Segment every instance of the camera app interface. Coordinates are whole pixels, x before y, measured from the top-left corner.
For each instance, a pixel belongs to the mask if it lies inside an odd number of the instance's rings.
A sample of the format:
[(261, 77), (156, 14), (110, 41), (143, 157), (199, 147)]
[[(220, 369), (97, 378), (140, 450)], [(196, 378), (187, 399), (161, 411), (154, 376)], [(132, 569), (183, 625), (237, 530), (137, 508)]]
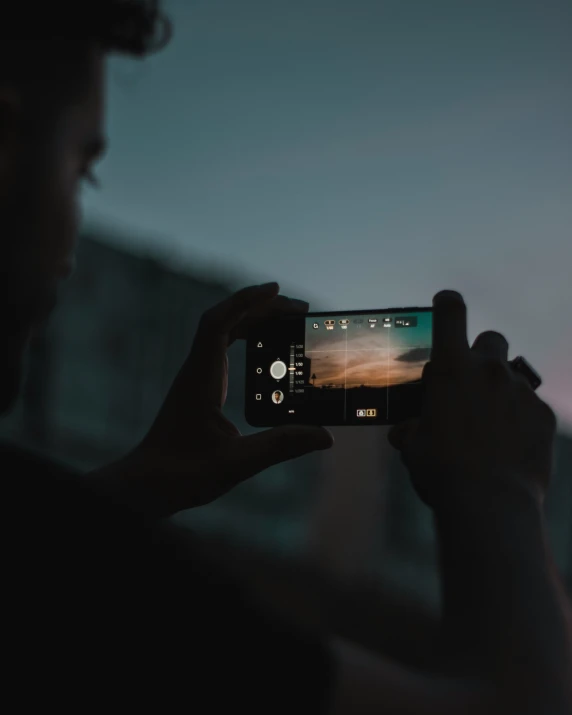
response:
[(431, 309), (417, 311), (298, 317), (277, 321), (252, 347), (251, 353), (256, 364), (252, 366), (254, 401), (249, 412), (254, 415), (254, 424), (272, 424), (290, 422), (324, 424), (394, 423), (418, 414), (421, 395), (422, 369), (431, 356), (432, 316)]

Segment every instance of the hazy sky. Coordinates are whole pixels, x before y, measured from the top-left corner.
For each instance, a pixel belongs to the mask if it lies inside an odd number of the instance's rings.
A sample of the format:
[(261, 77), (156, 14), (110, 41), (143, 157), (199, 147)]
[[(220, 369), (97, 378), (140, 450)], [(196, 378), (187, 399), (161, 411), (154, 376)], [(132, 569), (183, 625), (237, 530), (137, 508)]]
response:
[(462, 290), (470, 306), (470, 336), (488, 327), (506, 332), (514, 354), (524, 353), (545, 377), (544, 396), (572, 421), (572, 42), (572, 2), (565, 0), (183, 0), (167, 3), (176, 24), (172, 47), (143, 64), (117, 60), (112, 63), (109, 131), (113, 149), (99, 170), (104, 190), (86, 195), (87, 215), (125, 229), (125, 243), (158, 252), (178, 265), (220, 265), (235, 270), (239, 283), (278, 278), (285, 290), (313, 300), (317, 308), (341, 310), (429, 304), (433, 293), (444, 286)]
[[(355, 316), (332, 316), (334, 325), (331, 331), (325, 328), (324, 318), (306, 320), (305, 353), (311, 360), (311, 373), (316, 375), (314, 386), (331, 385), (348, 387), (371, 386), (383, 387), (421, 379), (423, 366), (429, 358), (431, 341), (431, 315), (427, 313), (415, 314), (417, 327), (395, 328), (395, 318), (407, 316), (381, 315), (369, 315), (362, 318), (362, 322), (355, 322)], [(340, 326), (339, 319), (349, 319), (346, 329)], [(392, 321), (390, 327), (383, 327), (384, 317)], [(377, 324), (368, 322), (375, 319)]]

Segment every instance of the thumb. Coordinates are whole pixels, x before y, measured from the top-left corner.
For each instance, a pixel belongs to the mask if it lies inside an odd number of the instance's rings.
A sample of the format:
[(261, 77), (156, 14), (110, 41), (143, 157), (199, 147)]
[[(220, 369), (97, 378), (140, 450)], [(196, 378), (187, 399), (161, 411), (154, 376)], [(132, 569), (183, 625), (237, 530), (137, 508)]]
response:
[(250, 477), (272, 466), (304, 455), (315, 451), (329, 449), (334, 443), (333, 437), (329, 431), (322, 427), (288, 425), (242, 437), (237, 442), (237, 452), (233, 455), (236, 466), (240, 471), (243, 479)]

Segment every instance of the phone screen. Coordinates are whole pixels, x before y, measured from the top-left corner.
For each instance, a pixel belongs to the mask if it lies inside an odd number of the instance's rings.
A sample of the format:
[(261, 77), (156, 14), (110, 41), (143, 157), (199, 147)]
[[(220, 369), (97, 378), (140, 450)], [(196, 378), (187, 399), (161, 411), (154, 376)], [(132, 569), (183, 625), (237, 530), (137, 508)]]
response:
[(432, 338), (432, 308), (396, 308), (376, 311), (317, 313), (266, 319), (253, 326), (247, 339), (246, 380), (246, 418), (250, 425), (262, 427), (284, 424), (351, 425), (392, 424), (419, 415), (422, 393), (421, 372), (430, 358)]

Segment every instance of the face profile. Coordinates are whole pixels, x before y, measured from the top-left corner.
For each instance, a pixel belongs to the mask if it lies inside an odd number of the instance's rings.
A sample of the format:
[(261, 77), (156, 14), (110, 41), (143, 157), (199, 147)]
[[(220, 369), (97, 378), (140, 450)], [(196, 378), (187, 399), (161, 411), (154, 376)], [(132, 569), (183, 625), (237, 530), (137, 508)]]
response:
[(284, 396), (282, 392), (277, 390), (273, 393), (272, 398), (272, 399), (275, 404), (279, 404), (284, 400)]

